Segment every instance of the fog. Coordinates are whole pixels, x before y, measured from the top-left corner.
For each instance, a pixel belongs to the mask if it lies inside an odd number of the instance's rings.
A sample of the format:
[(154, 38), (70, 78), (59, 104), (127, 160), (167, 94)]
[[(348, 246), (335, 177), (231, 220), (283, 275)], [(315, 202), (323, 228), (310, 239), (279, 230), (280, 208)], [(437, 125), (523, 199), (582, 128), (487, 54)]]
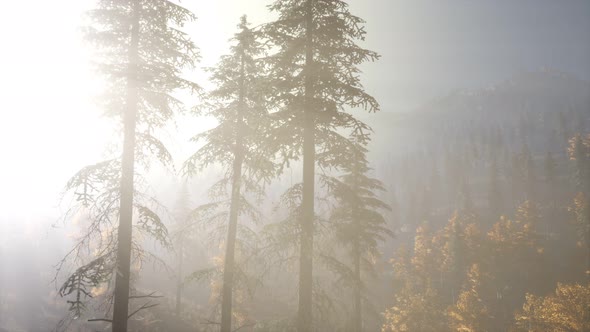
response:
[[(0, 14), (0, 88), (0, 153), (0, 331), (585, 331), (590, 329), (590, 93), (590, 3), (586, 1), (440, 1), (378, 0), (333, 2), (316, 0), (248, 1), (86, 0), (71, 2), (24, 1), (5, 4)], [(305, 39), (308, 19), (312, 22), (311, 39)], [(129, 261), (119, 257), (127, 250)]]

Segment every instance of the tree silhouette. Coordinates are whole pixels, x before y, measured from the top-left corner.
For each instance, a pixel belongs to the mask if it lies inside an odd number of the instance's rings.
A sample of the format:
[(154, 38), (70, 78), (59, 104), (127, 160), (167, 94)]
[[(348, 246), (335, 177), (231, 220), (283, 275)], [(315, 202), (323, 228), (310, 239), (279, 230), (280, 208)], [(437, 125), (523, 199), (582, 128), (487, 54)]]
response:
[(578, 236), (581, 244), (584, 248), (586, 252), (586, 263), (585, 270), (586, 276), (590, 281), (590, 202), (587, 196), (583, 192), (579, 192), (574, 199), (573, 205), (570, 209), (574, 213)]
[(462, 291), (459, 295), (457, 303), (449, 309), (450, 324), (455, 331), (473, 332), (478, 331), (493, 331), (494, 327), (490, 311), (486, 304), (482, 299), (482, 279), (481, 272), (478, 265), (474, 264), (469, 270), (467, 283)]
[(503, 213), (503, 205), (502, 188), (500, 179), (498, 166), (496, 157), (494, 155), (491, 163), (489, 172), (490, 176), (489, 181), (488, 197), (488, 201), (489, 211), (491, 216), (495, 216)]
[(186, 254), (185, 252), (187, 243), (190, 240), (187, 235), (186, 231), (190, 221), (189, 218), (189, 202), (190, 196), (187, 182), (184, 181), (178, 193), (174, 214), (175, 224), (175, 229), (172, 236), (173, 244), (175, 250), (177, 263), (176, 274), (177, 279), (176, 282), (175, 310), (176, 317), (180, 317), (182, 310), (182, 301), (184, 285), (184, 280), (183, 271), (185, 263), (184, 259)]
[(279, 0), (270, 5), (270, 10), (278, 14), (278, 19), (262, 27), (276, 53), (267, 58), (270, 71), (270, 85), (274, 87), (270, 97), (271, 102), (280, 110), (274, 114), (280, 124), (272, 137), (285, 162), (303, 156), (303, 175), (300, 256), (298, 328), (300, 332), (312, 330), (313, 232), (316, 161), (320, 167), (335, 167), (346, 156), (338, 155), (342, 150), (336, 148), (347, 144), (336, 128), (349, 128), (359, 137), (366, 135), (366, 126), (344, 111), (345, 106), (362, 107), (375, 112), (379, 107), (375, 99), (364, 92), (359, 80), (359, 70), (357, 66), (364, 61), (378, 59), (378, 54), (358, 47), (355, 42), (364, 38), (363, 20), (351, 14), (345, 1), (289, 0)]
[(440, 273), (436, 262), (440, 260), (434, 247), (432, 233), (427, 225), (417, 227), (414, 242), (413, 257), (403, 246), (392, 259), (395, 284), (400, 284), (394, 296), (394, 305), (384, 312), (385, 321), (380, 331), (386, 332), (429, 331), (447, 331), (448, 321), (442, 299), (434, 285), (434, 280)]
[(364, 285), (361, 274), (363, 270), (370, 273), (374, 272), (373, 268), (374, 262), (379, 255), (378, 244), (389, 236), (393, 236), (393, 232), (387, 228), (387, 221), (381, 212), (385, 210), (390, 210), (389, 206), (379, 199), (376, 192), (385, 190), (382, 184), (379, 180), (369, 177), (367, 173), (371, 170), (368, 165), (365, 155), (367, 151), (364, 147), (357, 145), (353, 160), (343, 166), (344, 174), (338, 178), (330, 177), (323, 177), (323, 179), (338, 204), (331, 212), (331, 219), (334, 224), (338, 242), (348, 250), (349, 259), (352, 263), (352, 269), (345, 264), (338, 264), (344, 269), (339, 269), (343, 278), (348, 277), (353, 293), (353, 323), (352, 330), (356, 332), (362, 331), (363, 322), (362, 315), (362, 302)]
[(580, 134), (577, 134), (569, 140), (568, 153), (570, 160), (574, 161), (575, 165), (575, 181), (579, 190), (585, 192), (587, 195), (590, 194), (590, 134), (586, 137)]
[(225, 171), (225, 176), (216, 186), (223, 191), (227, 185), (231, 187), (230, 191), (227, 236), (225, 244), (226, 250), (224, 258), (221, 315), (221, 331), (230, 332), (232, 321), (232, 290), (234, 286), (236, 240), (238, 228), (238, 216), (256, 209), (247, 200), (243, 192), (263, 194), (263, 185), (275, 176), (275, 167), (264, 144), (270, 120), (264, 104), (261, 76), (264, 72), (258, 58), (262, 53), (262, 48), (256, 33), (250, 29), (246, 17), (243, 16), (238, 26), (240, 30), (232, 40), (235, 44), (231, 48), (231, 54), (223, 57), (217, 66), (209, 69), (212, 81), (217, 84), (217, 88), (210, 92), (207, 97), (208, 103), (200, 112), (218, 119), (218, 126), (195, 136), (192, 141), (206, 140), (205, 145), (189, 158), (184, 164), (184, 172), (190, 176), (198, 169), (213, 164), (219, 164)]
[(138, 253), (139, 244), (133, 242), (132, 233), (134, 208), (138, 217), (138, 227), (146, 232), (163, 240), (167, 237), (167, 231), (159, 216), (147, 206), (139, 204), (145, 197), (135, 189), (139, 180), (136, 175), (138, 166), (148, 167), (152, 155), (171, 167), (171, 157), (164, 145), (153, 135), (156, 129), (162, 127), (183, 104), (171, 95), (174, 90), (185, 88), (194, 91), (200, 89), (197, 85), (181, 77), (181, 68), (193, 66), (198, 57), (197, 49), (186, 34), (179, 29), (186, 22), (195, 18), (191, 12), (167, 0), (125, 0), (121, 1), (99, 0), (96, 8), (88, 13), (93, 22), (86, 30), (86, 38), (97, 48), (98, 68), (108, 81), (101, 101), (107, 115), (121, 120), (123, 131), (123, 148), (121, 156), (83, 169), (71, 179), (65, 188), (74, 192), (83, 207), (91, 207), (92, 226), (81, 242), (88, 241), (94, 234), (101, 238), (103, 228), (110, 226), (110, 235), (99, 247), (102, 253), (94, 261), (78, 269), (62, 287), (62, 295), (77, 291), (88, 295), (82, 286), (85, 280), (89, 281), (86, 287), (108, 279), (115, 269), (115, 282), (113, 316), (113, 331), (126, 331), (129, 316), (130, 266), (133, 252)]

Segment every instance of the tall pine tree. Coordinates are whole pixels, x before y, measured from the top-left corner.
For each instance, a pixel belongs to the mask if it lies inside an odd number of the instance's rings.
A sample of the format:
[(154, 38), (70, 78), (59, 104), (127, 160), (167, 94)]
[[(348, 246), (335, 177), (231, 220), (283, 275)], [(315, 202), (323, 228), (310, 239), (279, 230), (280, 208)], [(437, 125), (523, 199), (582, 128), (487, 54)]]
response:
[(361, 138), (366, 135), (367, 127), (345, 111), (345, 107), (363, 107), (371, 111), (377, 111), (379, 107), (375, 99), (366, 93), (360, 83), (358, 65), (365, 61), (378, 59), (377, 53), (360, 48), (355, 42), (364, 38), (365, 32), (362, 19), (351, 14), (345, 1), (337, 0), (328, 1), (312, 0), (276, 0), (269, 9), (278, 14), (278, 19), (263, 28), (276, 53), (268, 58), (271, 85), (275, 90), (270, 94), (271, 102), (280, 110), (274, 114), (279, 124), (272, 138), (284, 160), (303, 158), (302, 212), (301, 216), (298, 327), (299, 332), (312, 330), (313, 237), (314, 221), (315, 171), (316, 162), (321, 167), (334, 167), (347, 159), (348, 141), (337, 129), (345, 127), (352, 130), (353, 134)]
[(235, 272), (235, 253), (239, 216), (254, 209), (252, 204), (247, 201), (244, 192), (263, 193), (261, 182), (270, 180), (275, 175), (275, 168), (263, 146), (265, 130), (268, 130), (269, 119), (264, 103), (261, 82), (262, 71), (258, 58), (263, 52), (256, 33), (249, 28), (245, 15), (238, 26), (240, 30), (233, 39), (234, 44), (231, 48), (231, 54), (223, 57), (217, 67), (210, 69), (212, 81), (217, 84), (216, 88), (208, 94), (209, 107), (205, 107), (205, 114), (214, 117), (219, 122), (216, 127), (194, 137), (193, 141), (206, 140), (206, 144), (187, 160), (184, 167), (186, 173), (191, 174), (197, 169), (213, 164), (219, 164), (227, 173), (217, 186), (224, 191), (227, 185), (231, 186), (229, 201), (218, 202), (218, 208), (223, 208), (229, 203), (228, 225), (224, 259), (221, 314), (221, 332), (232, 332), (232, 294)]
[[(99, 0), (96, 8), (89, 13), (92, 21), (86, 32), (87, 39), (97, 48), (98, 67), (107, 80), (105, 93), (101, 99), (107, 115), (121, 120), (123, 130), (123, 149), (120, 157), (85, 168), (70, 180), (66, 189), (73, 191), (83, 208), (91, 207), (93, 226), (81, 241), (89, 240), (93, 235), (101, 237), (101, 229), (110, 225), (115, 228), (111, 238), (103, 242), (99, 258), (77, 270), (61, 288), (62, 295), (74, 292), (88, 295), (86, 288), (107, 280), (114, 272), (115, 280), (113, 319), (113, 331), (126, 331), (129, 316), (130, 266), (134, 250), (137, 246), (132, 237), (134, 208), (138, 221), (138, 228), (159, 238), (166, 237), (167, 231), (156, 213), (140, 203), (144, 196), (136, 190), (139, 179), (136, 175), (138, 166), (148, 167), (152, 154), (166, 164), (171, 164), (171, 157), (162, 142), (153, 136), (154, 132), (172, 118), (174, 111), (182, 108), (182, 103), (170, 94), (178, 89), (198, 90), (199, 86), (181, 77), (181, 70), (186, 67), (192, 67), (198, 58), (198, 51), (187, 35), (180, 30), (185, 22), (196, 19), (190, 11), (170, 1), (164, 0)], [(119, 219), (115, 225), (112, 219)], [(79, 283), (83, 278), (87, 283)]]

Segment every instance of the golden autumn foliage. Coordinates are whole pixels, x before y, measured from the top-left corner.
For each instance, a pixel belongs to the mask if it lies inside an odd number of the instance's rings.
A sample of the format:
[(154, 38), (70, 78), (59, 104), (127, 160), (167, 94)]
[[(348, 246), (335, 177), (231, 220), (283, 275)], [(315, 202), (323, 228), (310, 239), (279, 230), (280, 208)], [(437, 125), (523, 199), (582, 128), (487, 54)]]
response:
[(441, 305), (440, 301), (435, 289), (429, 287), (422, 292), (414, 292), (404, 289), (396, 298), (397, 305), (386, 310), (384, 314), (385, 322), (382, 328), (381, 332), (409, 332), (413, 331), (434, 332), (446, 331), (448, 326), (446, 313), (440, 309)]
[(567, 149), (570, 160), (577, 160), (581, 159), (580, 157), (590, 158), (590, 134), (585, 136), (580, 134), (576, 134), (576, 135), (569, 139), (569, 144)]
[(394, 283), (396, 287), (393, 304), (384, 314), (384, 324), (381, 331), (460, 331), (464, 332), (507, 331), (513, 324), (514, 311), (520, 309), (527, 293), (543, 294), (543, 290), (551, 290), (555, 285), (540, 282), (538, 276), (546, 272), (544, 247), (546, 243), (537, 230), (541, 217), (539, 205), (529, 199), (519, 206), (512, 220), (504, 217), (486, 230), (482, 229), (482, 223), (477, 216), (463, 211), (455, 213), (443, 228), (434, 232), (426, 225), (419, 226), (414, 237), (413, 251), (402, 247), (391, 261), (394, 269)]
[(490, 310), (481, 297), (481, 272), (478, 264), (473, 264), (468, 275), (468, 282), (467, 286), (460, 294), (457, 303), (449, 308), (450, 325), (453, 331), (470, 332), (477, 332), (492, 331), (493, 323)]
[(590, 331), (590, 285), (570, 284), (566, 284), (558, 283), (555, 293), (545, 297), (541, 297), (530, 294), (526, 294), (526, 301), (521, 311), (515, 315), (516, 325), (517, 331), (537, 332), (548, 331), (560, 332), (571, 331)]

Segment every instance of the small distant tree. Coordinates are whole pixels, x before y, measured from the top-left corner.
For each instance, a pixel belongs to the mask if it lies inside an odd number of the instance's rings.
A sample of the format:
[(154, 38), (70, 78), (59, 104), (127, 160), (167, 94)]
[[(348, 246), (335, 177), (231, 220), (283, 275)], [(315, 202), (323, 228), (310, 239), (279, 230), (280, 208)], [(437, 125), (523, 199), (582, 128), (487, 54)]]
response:
[(442, 332), (449, 331), (448, 322), (448, 317), (444, 309), (444, 306), (439, 297), (435, 289), (429, 287), (422, 291), (417, 291), (405, 288), (400, 293), (395, 296), (396, 300), (396, 304), (392, 307), (387, 309), (384, 314), (385, 321), (381, 329), (382, 332), (410, 332), (414, 331), (433, 332)]
[(232, 332), (232, 293), (236, 271), (235, 260), (236, 242), (239, 225), (238, 220), (240, 215), (249, 214), (257, 219), (259, 214), (254, 204), (248, 201), (246, 193), (258, 195), (263, 194), (263, 187), (275, 174), (276, 169), (263, 143), (267, 141), (266, 132), (269, 127), (269, 117), (264, 103), (261, 80), (264, 71), (258, 59), (262, 54), (262, 46), (256, 33), (250, 29), (246, 17), (243, 16), (238, 27), (240, 31), (234, 36), (230, 54), (223, 57), (217, 66), (209, 69), (212, 81), (217, 84), (216, 88), (207, 95), (207, 104), (199, 110), (199, 114), (213, 117), (219, 122), (216, 127), (195, 136), (192, 141), (206, 141), (205, 145), (189, 158), (184, 165), (184, 173), (190, 176), (197, 170), (215, 164), (220, 166), (225, 172), (224, 177), (212, 187), (212, 194), (218, 201), (202, 207), (195, 212), (207, 214), (211, 211), (218, 211), (216, 217), (227, 218), (227, 228), (223, 269), (221, 316), (221, 332)]
[(550, 282), (549, 278), (538, 278), (539, 275), (543, 275), (544, 248), (537, 230), (540, 219), (538, 206), (529, 200), (519, 206), (516, 216), (513, 221), (503, 217), (494, 225), (487, 235), (488, 254), (489, 264), (486, 270), (491, 275), (489, 285), (495, 290), (498, 301), (494, 313), (496, 320), (496, 325), (508, 327), (511, 323), (512, 313), (521, 304), (522, 298), (527, 291), (543, 291), (546, 287), (546, 283)]
[[(96, 248), (95, 258), (77, 269), (59, 289), (62, 296), (74, 295), (75, 299), (70, 302), (74, 317), (79, 316), (84, 307), (83, 298), (92, 296), (90, 289), (115, 277), (113, 318), (103, 320), (112, 321), (115, 332), (127, 331), (127, 319), (135, 313), (129, 314), (130, 272), (132, 258), (138, 259), (145, 258), (145, 253), (140, 251), (142, 245), (132, 239), (134, 213), (137, 221), (136, 229), (154, 236), (167, 245), (167, 229), (152, 206), (154, 201), (138, 190), (142, 181), (137, 170), (149, 167), (150, 156), (154, 156), (167, 165), (171, 166), (172, 158), (162, 143), (154, 136), (154, 132), (165, 124), (183, 105), (170, 94), (178, 89), (199, 90), (197, 85), (181, 77), (181, 69), (193, 66), (198, 57), (198, 50), (186, 34), (180, 30), (184, 23), (195, 18), (191, 12), (167, 0), (125, 0), (119, 1), (99, 0), (96, 9), (90, 11), (91, 24), (86, 31), (87, 39), (97, 48), (98, 68), (107, 80), (105, 95), (100, 99), (107, 115), (120, 121), (123, 129), (123, 144), (121, 156), (82, 169), (66, 184), (66, 190), (74, 194), (76, 204), (70, 209), (70, 213), (86, 212), (90, 220), (90, 225), (68, 256), (78, 256), (84, 248)], [(139, 308), (146, 308), (152, 305), (147, 304)]]
[(578, 227), (578, 232), (580, 239), (580, 243), (587, 250), (586, 273), (587, 277), (590, 281), (590, 201), (588, 197), (590, 194), (590, 134), (586, 136), (577, 134), (569, 140), (568, 154), (570, 158), (575, 164), (575, 181), (578, 188), (579, 192), (574, 199), (573, 206), (569, 209), (575, 213), (575, 220)]
[(590, 279), (590, 202), (587, 196), (583, 192), (579, 192), (574, 199), (574, 204), (569, 210), (573, 212), (575, 219), (575, 223), (577, 227), (577, 231), (579, 239), (579, 246), (584, 248), (586, 257), (585, 271), (587, 279)]
[(534, 160), (530, 151), (527, 145), (524, 143), (520, 152), (513, 155), (512, 159), (511, 172), (512, 193), (513, 195), (512, 201), (517, 203), (527, 199), (532, 200), (536, 200), (536, 180)]
[(524, 185), (525, 199), (530, 200), (536, 200), (536, 178), (534, 160), (530, 151), (527, 145), (523, 145), (522, 151), (517, 156), (518, 174), (519, 174), (521, 183)]
[(590, 135), (584, 136), (580, 134), (577, 134), (569, 140), (568, 154), (570, 158), (575, 164), (575, 182), (578, 187), (578, 190), (590, 195)]
[(477, 332), (494, 331), (494, 326), (490, 310), (482, 298), (482, 278), (480, 269), (478, 265), (474, 264), (471, 268), (468, 274), (467, 284), (459, 295), (458, 300), (449, 310), (450, 325), (454, 331), (471, 332)]
[(556, 217), (558, 198), (560, 196), (558, 188), (557, 171), (557, 165), (556, 161), (551, 152), (547, 152), (544, 163), (545, 182), (546, 188), (545, 192), (547, 193), (546, 198), (549, 204), (549, 209), (548, 218), (546, 218), (546, 227), (547, 237), (552, 233), (551, 225)]
[(549, 188), (555, 188), (556, 183), (557, 169), (557, 165), (552, 153), (550, 151), (546, 154), (544, 163), (545, 181)]
[(392, 260), (394, 276), (394, 285), (397, 285), (393, 306), (387, 309), (384, 314), (385, 321), (381, 331), (405, 331), (448, 331), (448, 318), (445, 301), (436, 287), (442, 273), (441, 263), (443, 259), (440, 249), (435, 242), (435, 238), (427, 224), (417, 227), (414, 242), (413, 255), (402, 247), (396, 254)]
[(568, 122), (566, 118), (566, 114), (562, 111), (559, 111), (558, 115), (559, 129), (559, 133), (563, 139), (562, 143), (567, 143), (570, 138), (570, 132), (568, 126)]
[(450, 291), (450, 297), (452, 302), (456, 301), (463, 279), (467, 265), (467, 249), (463, 231), (466, 224), (458, 212), (455, 212), (445, 227), (441, 232), (442, 240), (442, 254), (443, 258), (442, 265), (443, 270), (448, 273), (448, 288)]
[(491, 216), (496, 216), (502, 214), (503, 209), (502, 192), (498, 166), (496, 158), (494, 154), (490, 167), (489, 174), (490, 174), (488, 196), (488, 201), (489, 211)]

